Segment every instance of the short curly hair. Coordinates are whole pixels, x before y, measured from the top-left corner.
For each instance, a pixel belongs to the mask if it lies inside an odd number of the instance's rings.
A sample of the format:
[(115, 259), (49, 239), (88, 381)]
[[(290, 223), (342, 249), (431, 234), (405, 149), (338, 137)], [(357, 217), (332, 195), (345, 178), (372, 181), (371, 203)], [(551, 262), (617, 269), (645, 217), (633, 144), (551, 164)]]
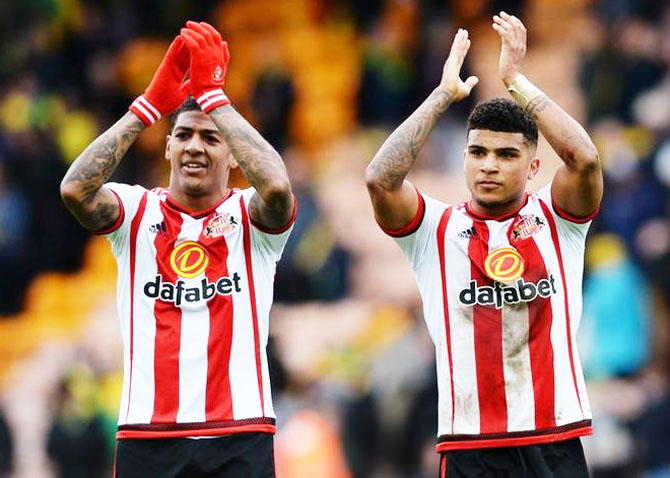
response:
[(503, 98), (494, 98), (480, 103), (472, 110), (467, 121), (467, 131), (474, 129), (518, 133), (522, 133), (529, 145), (536, 147), (538, 140), (538, 131), (536, 123), (530, 115), (520, 106), (515, 102), (511, 100)]
[(188, 98), (171, 114), (170, 119), (170, 131), (174, 130), (175, 125), (180, 114), (189, 111), (202, 111), (199, 105), (196, 101), (192, 96), (188, 96)]

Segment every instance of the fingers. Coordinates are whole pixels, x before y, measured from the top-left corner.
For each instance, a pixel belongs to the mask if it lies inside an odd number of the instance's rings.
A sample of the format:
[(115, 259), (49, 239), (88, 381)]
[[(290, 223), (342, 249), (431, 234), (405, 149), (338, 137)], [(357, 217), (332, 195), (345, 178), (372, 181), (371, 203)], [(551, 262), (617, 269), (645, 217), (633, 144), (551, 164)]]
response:
[(190, 52), (184, 40), (181, 36), (177, 36), (173, 42), (173, 45), (175, 45), (174, 59), (175, 63), (180, 70), (185, 72), (188, 69), (190, 61)]
[(205, 22), (201, 22), (187, 21), (186, 25), (188, 29), (199, 34), (209, 43), (213, 45), (219, 45), (221, 41), (221, 36), (217, 30), (212, 26)]
[(187, 96), (192, 94), (192, 84), (190, 79), (188, 79), (184, 81), (184, 82), (180, 87), (180, 91), (185, 95)]
[(227, 65), (229, 61), (230, 57), (230, 54), (227, 42), (222, 40), (221, 44), (223, 55), (224, 64)]
[(219, 32), (210, 24), (206, 22), (199, 22), (199, 23), (204, 29), (208, 31), (213, 38), (217, 44), (222, 42), (222, 38)]
[(478, 77), (474, 76), (470, 76), (464, 82), (466, 90), (469, 94), (473, 87), (477, 85), (479, 81)]
[(510, 15), (503, 11), (501, 11), (499, 15), (494, 15), (493, 18), (494, 23), (492, 25), (495, 31), (499, 33), (503, 39), (512, 39), (514, 38), (525, 39), (526, 29), (522, 22), (515, 15)]
[(449, 56), (445, 64), (445, 73), (447, 73), (451, 76), (458, 76), (466, 56), (471, 44), (471, 42), (468, 37), (468, 32), (464, 29), (459, 29), (454, 38)]
[(205, 47), (207, 42), (203, 36), (197, 33), (190, 29), (186, 28), (182, 28), (180, 31), (180, 35), (183, 39), (189, 49), (197, 48), (201, 48)]

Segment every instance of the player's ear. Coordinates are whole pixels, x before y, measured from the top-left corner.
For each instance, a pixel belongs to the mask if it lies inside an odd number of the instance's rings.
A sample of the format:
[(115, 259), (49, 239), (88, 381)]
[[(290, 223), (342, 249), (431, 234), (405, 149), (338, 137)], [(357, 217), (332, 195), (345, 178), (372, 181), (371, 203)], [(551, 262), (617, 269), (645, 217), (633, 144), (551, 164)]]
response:
[(238, 163), (231, 152), (228, 153), (227, 161), (229, 165), (230, 169), (234, 169), (238, 167), (239, 166)]
[(531, 160), (528, 173), (528, 179), (531, 180), (534, 178), (539, 170), (540, 163), (540, 159), (537, 157), (533, 157)]
[(167, 134), (169, 135), (166, 135), (166, 140), (165, 155), (165, 159), (169, 161), (170, 157), (169, 152), (170, 154), (170, 143), (171, 135)]

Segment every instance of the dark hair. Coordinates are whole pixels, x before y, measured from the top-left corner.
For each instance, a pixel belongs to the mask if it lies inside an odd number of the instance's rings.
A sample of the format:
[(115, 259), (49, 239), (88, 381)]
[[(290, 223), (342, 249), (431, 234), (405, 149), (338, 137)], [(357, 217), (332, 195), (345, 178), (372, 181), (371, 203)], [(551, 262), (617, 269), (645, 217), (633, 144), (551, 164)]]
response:
[(503, 132), (522, 133), (524, 137), (530, 145), (536, 146), (538, 141), (538, 132), (536, 123), (530, 115), (519, 105), (515, 102), (511, 100), (503, 98), (494, 98), (478, 104), (472, 111), (469, 116), (467, 122), (468, 132), (473, 129), (487, 130)]
[(179, 116), (182, 113), (190, 111), (202, 111), (199, 105), (193, 97), (189, 96), (182, 105), (173, 112), (170, 117), (170, 131), (173, 130)]

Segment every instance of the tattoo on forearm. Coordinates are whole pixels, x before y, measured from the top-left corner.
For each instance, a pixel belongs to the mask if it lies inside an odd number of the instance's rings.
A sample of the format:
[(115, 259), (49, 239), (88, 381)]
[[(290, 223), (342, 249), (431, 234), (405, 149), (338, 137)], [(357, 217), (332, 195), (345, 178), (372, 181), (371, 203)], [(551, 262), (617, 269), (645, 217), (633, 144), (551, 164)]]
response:
[(552, 103), (551, 99), (547, 95), (543, 94), (536, 97), (528, 104), (526, 109), (530, 116), (536, 119), (538, 115)]
[(285, 194), (268, 198), (267, 191), (269, 191), (268, 185), (279, 178), (289, 183), (285, 166), (280, 156), (268, 142), (231, 106), (223, 106), (210, 112), (210, 116), (222, 134), (240, 168), (245, 177), (258, 193), (252, 197), (249, 207), (251, 217), (268, 227), (274, 228), (285, 225), (292, 212), (292, 196), (289, 188)]
[(104, 133), (86, 148), (69, 169), (65, 177), (65, 181), (78, 183), (84, 196), (87, 197), (99, 190), (112, 174), (125, 154), (144, 128), (143, 122), (133, 116), (131, 122), (123, 119), (124, 123), (118, 123)]
[(385, 189), (395, 189), (400, 186), (417, 158), (419, 152), (440, 116), (445, 112), (451, 102), (451, 96), (445, 92), (435, 90), (418, 109), (389, 136), (375, 156), (369, 167), (378, 179), (378, 183)]
[(286, 175), (285, 167), (279, 155), (269, 143), (240, 115), (230, 106), (216, 109), (209, 113), (212, 119), (222, 133), (235, 159), (239, 165), (245, 177), (254, 188), (262, 195), (267, 183), (278, 176), (282, 177)]

